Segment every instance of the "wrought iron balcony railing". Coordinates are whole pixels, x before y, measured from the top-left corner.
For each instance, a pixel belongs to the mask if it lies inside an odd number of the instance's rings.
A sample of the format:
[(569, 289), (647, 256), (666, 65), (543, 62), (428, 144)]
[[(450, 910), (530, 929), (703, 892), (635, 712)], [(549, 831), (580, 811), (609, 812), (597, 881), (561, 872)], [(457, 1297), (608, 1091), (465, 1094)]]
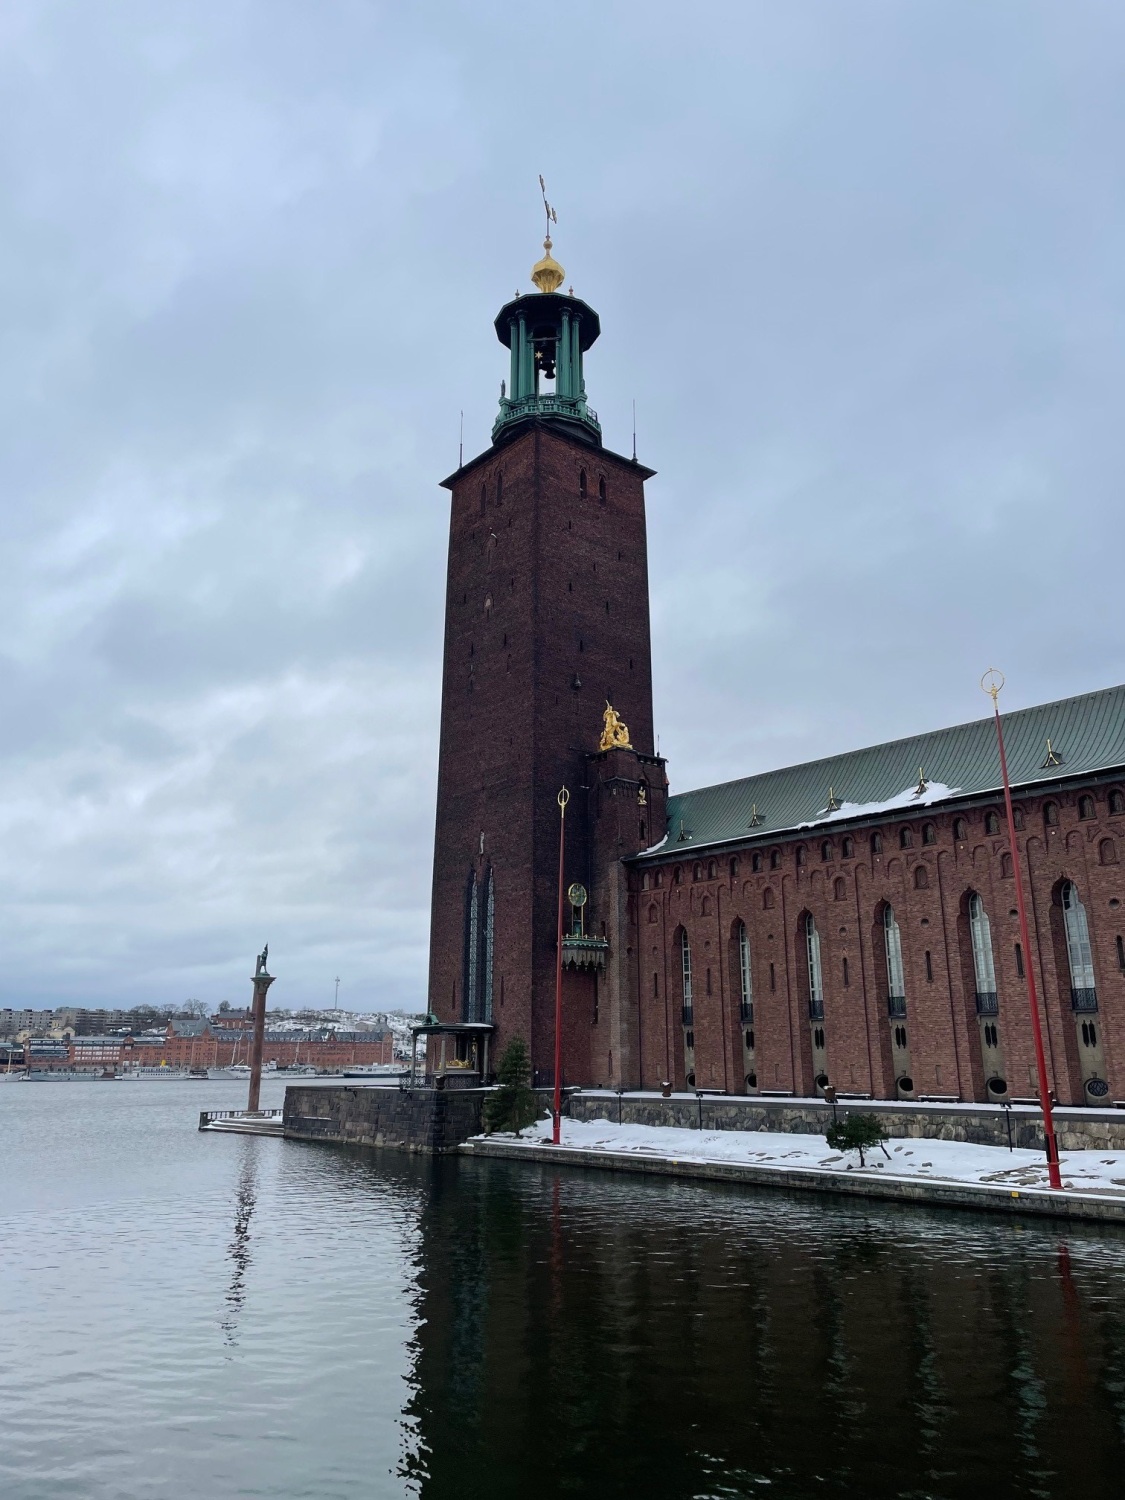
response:
[(998, 992), (986, 992), (976, 991), (976, 1011), (979, 1016), (996, 1016), (999, 1012)]
[(1073, 1012), (1089, 1013), (1098, 1011), (1097, 993), (1096, 988), (1072, 988), (1070, 993)]

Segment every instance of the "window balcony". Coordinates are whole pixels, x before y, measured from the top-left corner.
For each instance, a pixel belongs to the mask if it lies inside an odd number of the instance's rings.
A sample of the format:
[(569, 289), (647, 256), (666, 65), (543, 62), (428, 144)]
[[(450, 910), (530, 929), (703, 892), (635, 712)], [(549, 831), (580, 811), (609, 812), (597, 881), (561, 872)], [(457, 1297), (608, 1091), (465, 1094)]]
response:
[(906, 995), (890, 995), (887, 999), (888, 1017), (895, 1019), (904, 1019), (906, 1015)]
[(686, 1028), (690, 1028), (694, 1026), (694, 1011), (692, 1003), (682, 1006), (681, 1015), (681, 1023)]
[(752, 1025), (754, 1020), (753, 1002), (747, 1002), (743, 1001), (740, 1006), (740, 1022), (745, 1025)]
[(976, 1011), (979, 1016), (997, 1016), (999, 1012), (998, 992), (984, 992), (976, 991)]
[(824, 1008), (822, 999), (810, 999), (808, 1008), (809, 1014), (809, 1019), (815, 1021), (822, 1021), (824, 1018)]
[(1079, 1013), (1092, 1013), (1098, 1011), (1097, 992), (1095, 988), (1077, 988), (1071, 987), (1071, 994), (1072, 1011)]
[(563, 967), (579, 969), (605, 969), (609, 947), (609, 942), (605, 938), (574, 934), (568, 934), (563, 936), (562, 949)]

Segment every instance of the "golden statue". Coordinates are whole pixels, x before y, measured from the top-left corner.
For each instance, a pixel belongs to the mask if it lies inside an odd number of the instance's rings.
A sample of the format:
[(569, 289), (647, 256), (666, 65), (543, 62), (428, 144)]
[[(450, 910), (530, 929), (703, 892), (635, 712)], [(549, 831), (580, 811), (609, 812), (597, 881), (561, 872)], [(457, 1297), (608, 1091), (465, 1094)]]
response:
[(632, 749), (627, 726), (623, 723), (607, 699), (603, 718), (604, 726), (599, 745), (599, 750), (604, 751), (616, 748)]

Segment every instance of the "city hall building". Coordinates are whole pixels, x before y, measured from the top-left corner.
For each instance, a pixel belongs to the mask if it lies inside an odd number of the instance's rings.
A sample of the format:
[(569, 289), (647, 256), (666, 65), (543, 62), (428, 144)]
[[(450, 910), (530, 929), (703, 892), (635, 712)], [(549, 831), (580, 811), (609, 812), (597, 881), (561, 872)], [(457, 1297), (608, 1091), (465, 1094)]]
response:
[(1037, 981), (1051, 1087), (1066, 1105), (1125, 1102), (1125, 917), (1120, 859), (1125, 853), (1125, 686), (1011, 713), (1004, 722), (1031, 942), (1022, 948), (994, 722), (991, 718), (695, 791), (670, 793), (665, 761), (654, 752), (644, 484), (654, 471), (606, 447), (585, 387), (585, 357), (601, 332), (596, 311), (568, 292), (549, 240), (531, 276), (538, 290), (507, 303), (494, 322), (511, 361), (489, 447), (443, 482), (451, 498), (429, 994), (446, 1062), (488, 1075), (512, 1035), (526, 1038), (538, 1082), (553, 1077), (561, 788), (570, 793), (565, 812), (562, 1075), (564, 1083), (623, 1088), (702, 1088), (761, 1095), (813, 1095), (830, 1085), (846, 1096), (1004, 1102), (1036, 1095), (1027, 980)]

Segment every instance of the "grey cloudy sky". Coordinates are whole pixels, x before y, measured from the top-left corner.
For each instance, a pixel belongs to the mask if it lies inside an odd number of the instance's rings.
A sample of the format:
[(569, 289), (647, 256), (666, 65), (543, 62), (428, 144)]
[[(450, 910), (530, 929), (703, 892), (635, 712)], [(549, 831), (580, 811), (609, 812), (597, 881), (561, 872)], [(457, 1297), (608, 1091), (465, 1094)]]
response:
[(680, 789), (981, 715), (980, 672), (994, 660), (1008, 672), (1010, 708), (1122, 680), (1122, 318), (1125, 7), (1115, 0), (740, 0), (736, 3), (380, 4), (370, 0), (5, 0), (0, 23), (0, 1005), (245, 1000), (254, 951), (269, 938), (279, 1006), (330, 1002), (334, 976), (351, 1006), (424, 1005), (447, 499), (436, 483), (455, 466), (461, 407), (468, 455), (485, 446), (506, 361), (490, 322), (538, 255), (540, 170), (560, 211), (555, 252), (604, 325), (586, 374), (610, 446), (628, 452), (631, 399), (637, 400), (640, 457), (660, 472), (649, 488), (657, 724)]

